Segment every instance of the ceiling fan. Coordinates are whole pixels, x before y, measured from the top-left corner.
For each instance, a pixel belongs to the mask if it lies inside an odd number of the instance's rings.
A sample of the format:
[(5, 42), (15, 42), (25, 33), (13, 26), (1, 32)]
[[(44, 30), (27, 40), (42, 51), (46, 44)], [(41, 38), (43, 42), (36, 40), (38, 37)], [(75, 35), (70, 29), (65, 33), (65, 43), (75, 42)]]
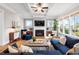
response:
[(33, 8), (35, 12), (41, 12), (39, 11), (44, 12), (45, 9), (48, 9), (48, 7), (43, 7), (43, 3), (37, 3), (35, 7), (34, 6), (30, 7)]

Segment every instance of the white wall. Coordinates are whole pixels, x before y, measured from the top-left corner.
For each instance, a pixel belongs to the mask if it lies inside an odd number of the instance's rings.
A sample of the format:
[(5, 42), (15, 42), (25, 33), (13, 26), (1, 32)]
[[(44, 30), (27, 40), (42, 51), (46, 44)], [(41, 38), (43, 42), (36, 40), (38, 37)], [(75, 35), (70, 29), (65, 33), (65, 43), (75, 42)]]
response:
[(4, 32), (4, 13), (0, 8), (0, 46), (2, 43), (2, 39), (4, 39), (3, 34), (4, 36), (3, 30)]
[(8, 10), (4, 8), (0, 8), (2, 10), (0, 11), (4, 11), (2, 12), (0, 12), (0, 45), (4, 45), (8, 43), (9, 43), (9, 30), (8, 30), (12, 25), (12, 24), (13, 19), (16, 23), (17, 21), (20, 28), (19, 28), (20, 30), (23, 26), (23, 20), (15, 13), (11, 12)]

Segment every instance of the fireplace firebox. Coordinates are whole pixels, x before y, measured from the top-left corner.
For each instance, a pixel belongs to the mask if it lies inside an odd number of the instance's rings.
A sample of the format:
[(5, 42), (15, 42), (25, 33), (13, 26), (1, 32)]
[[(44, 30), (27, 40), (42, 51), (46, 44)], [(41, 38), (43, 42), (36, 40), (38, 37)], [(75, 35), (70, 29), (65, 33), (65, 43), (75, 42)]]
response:
[(44, 36), (44, 30), (35, 30), (35, 36)]

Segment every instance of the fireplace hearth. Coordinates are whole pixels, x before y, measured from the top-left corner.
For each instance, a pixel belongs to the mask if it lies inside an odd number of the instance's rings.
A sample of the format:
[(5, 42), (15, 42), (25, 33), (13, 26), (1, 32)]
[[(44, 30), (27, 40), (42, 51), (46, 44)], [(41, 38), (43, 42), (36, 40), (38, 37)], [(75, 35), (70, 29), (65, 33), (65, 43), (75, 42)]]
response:
[(44, 36), (44, 30), (35, 30), (35, 36)]

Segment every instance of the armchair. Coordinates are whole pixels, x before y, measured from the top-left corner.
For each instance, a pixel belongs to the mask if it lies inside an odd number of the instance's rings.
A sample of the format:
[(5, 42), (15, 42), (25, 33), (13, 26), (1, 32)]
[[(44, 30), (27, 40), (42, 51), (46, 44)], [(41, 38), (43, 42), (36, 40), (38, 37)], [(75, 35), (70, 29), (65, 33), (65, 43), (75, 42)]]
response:
[(32, 34), (31, 36), (29, 32), (27, 32), (27, 34), (25, 36), (25, 40), (29, 40), (32, 39)]

